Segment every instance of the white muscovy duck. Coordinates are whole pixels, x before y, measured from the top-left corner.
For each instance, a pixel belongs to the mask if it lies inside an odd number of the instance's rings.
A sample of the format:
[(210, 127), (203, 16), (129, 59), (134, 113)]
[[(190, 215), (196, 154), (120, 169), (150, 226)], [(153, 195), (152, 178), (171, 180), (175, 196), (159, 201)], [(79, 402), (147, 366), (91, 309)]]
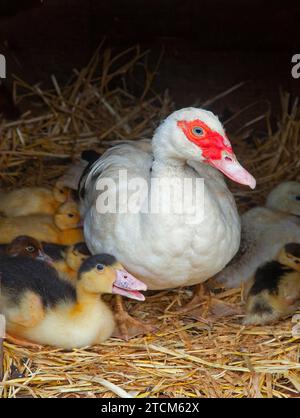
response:
[[(141, 141), (119, 144), (108, 150), (97, 160), (86, 169), (80, 181), (79, 192), (81, 203), (81, 211), (84, 221), (84, 233), (87, 245), (92, 253), (109, 253), (117, 257), (127, 270), (145, 282), (150, 290), (163, 289), (199, 284), (215, 275), (231, 260), (238, 250), (240, 242), (240, 220), (234, 199), (223, 178), (221, 172), (234, 181), (254, 188), (256, 183), (254, 178), (239, 164), (220, 121), (212, 112), (191, 107), (175, 111), (165, 119), (157, 129), (151, 142)], [(174, 178), (187, 179), (204, 178), (204, 213), (200, 215), (196, 223), (189, 222), (189, 214), (172, 212), (167, 213), (98, 213), (96, 202), (103, 192), (107, 198), (114, 199), (114, 193), (119, 194), (124, 185), (119, 183), (119, 170), (126, 170), (128, 182), (136, 178), (144, 179), (147, 183), (150, 192), (152, 179), (161, 179), (171, 183)], [(100, 179), (111, 179), (116, 186), (104, 191), (97, 190), (96, 186)], [(178, 182), (173, 190), (175, 196), (183, 196), (184, 182)], [(161, 193), (158, 197), (160, 204), (164, 204), (165, 195)], [(128, 191), (128, 201), (136, 191)]]

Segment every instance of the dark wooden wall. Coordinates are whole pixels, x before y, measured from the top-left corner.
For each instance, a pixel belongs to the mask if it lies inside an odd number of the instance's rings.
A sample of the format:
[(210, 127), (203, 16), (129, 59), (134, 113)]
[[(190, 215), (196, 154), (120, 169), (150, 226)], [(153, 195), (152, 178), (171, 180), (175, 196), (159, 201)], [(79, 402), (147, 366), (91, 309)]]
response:
[(156, 83), (157, 89), (169, 88), (179, 105), (189, 104), (199, 98), (207, 98), (242, 80), (254, 80), (244, 91), (244, 97), (237, 99), (236, 107), (241, 99), (246, 102), (258, 96), (276, 97), (279, 84), (295, 93), (300, 94), (300, 81), (291, 78), (291, 56), (300, 51), (299, 1), (222, 0), (19, 0), (0, 0), (0, 50), (7, 56), (9, 74), (16, 73), (31, 82), (42, 81), (47, 84), (50, 74), (55, 73), (59, 80), (65, 79), (73, 68), (84, 66), (101, 40), (106, 36), (106, 42), (116, 50), (138, 43), (144, 48), (151, 48), (153, 63), (163, 47), (165, 54)]

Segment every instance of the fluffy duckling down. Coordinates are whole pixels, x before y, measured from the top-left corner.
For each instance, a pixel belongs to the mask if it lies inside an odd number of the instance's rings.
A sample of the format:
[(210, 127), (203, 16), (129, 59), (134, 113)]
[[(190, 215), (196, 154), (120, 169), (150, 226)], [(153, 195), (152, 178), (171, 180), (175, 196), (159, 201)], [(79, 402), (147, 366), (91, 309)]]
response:
[(80, 222), (80, 215), (76, 203), (72, 201), (69, 201), (59, 206), (54, 215), (39, 214), (15, 217), (4, 217), (0, 218), (0, 243), (9, 243), (15, 238), (20, 235), (25, 235), (30, 236), (40, 241), (45, 241), (53, 243), (69, 245), (82, 241), (83, 239), (82, 229), (79, 228)]
[(58, 181), (52, 190), (41, 187), (27, 187), (6, 192), (1, 192), (0, 197), (0, 211), (4, 216), (11, 217), (24, 216), (34, 214), (54, 214), (60, 205), (68, 200), (71, 191), (63, 185), (62, 182)]
[(277, 260), (271, 261), (258, 268), (254, 276), (248, 285), (249, 290), (246, 306), (246, 316), (244, 320), (244, 324), (264, 324), (272, 322), (292, 313), (297, 309), (300, 303), (300, 244), (296, 243), (290, 243), (285, 245), (279, 254)]
[(257, 268), (270, 260), (275, 259), (281, 248), (286, 244), (291, 242), (300, 243), (300, 182), (294, 181), (289, 181), (278, 184), (270, 193), (267, 198), (265, 206), (252, 208), (242, 215), (241, 222), (242, 226), (241, 241), (239, 251), (223, 270), (214, 277), (227, 287), (238, 287), (242, 283), (248, 281), (253, 275)]
[(121, 294), (137, 300), (144, 300), (144, 296), (139, 291), (145, 291), (147, 286), (125, 271), (113, 256), (105, 254), (90, 256), (82, 265), (79, 271), (75, 287), (68, 282), (59, 278), (55, 270), (46, 264), (29, 258), (21, 257), (12, 258), (8, 257), (2, 257), (0, 263), (0, 269), (2, 277), (2, 291), (0, 297), (0, 313), (6, 317), (7, 325), (7, 331), (15, 336), (40, 344), (45, 344), (70, 349), (101, 343), (111, 336), (115, 327), (115, 321), (112, 311), (103, 301), (100, 296), (105, 293)]
[(45, 253), (41, 243), (37, 240), (29, 236), (18, 236), (9, 244), (3, 246), (2, 254), (12, 257), (17, 257), (19, 256), (24, 257), (28, 257), (42, 261), (49, 263), (47, 264), (52, 264), (52, 259)]
[[(2, 272), (1, 267), (3, 261), (7, 258), (15, 258), (14, 262), (21, 272), (20, 260), (23, 260), (24, 258), (28, 258), (32, 260), (37, 260), (38, 262), (47, 263), (48, 266), (52, 264), (52, 259), (47, 255), (45, 253), (40, 242), (32, 237), (26, 236), (19, 236), (13, 240), (10, 244), (5, 244), (1, 245), (0, 260), (0, 276), (2, 282)], [(25, 343), (20, 340), (13, 339), (16, 343), (23, 344)], [(1, 281), (1, 293), (2, 291), (2, 283)], [(1, 300), (0, 302), (0, 312), (1, 310)], [(39, 267), (42, 264), (38, 264)], [(0, 345), (0, 351), (1, 349), (1, 343)]]
[(82, 264), (91, 254), (88, 248), (84, 242), (80, 242), (73, 245), (69, 246), (47, 243), (43, 243), (43, 249), (47, 255), (51, 258), (53, 267), (58, 271), (60, 277), (73, 281), (76, 280), (79, 269)]

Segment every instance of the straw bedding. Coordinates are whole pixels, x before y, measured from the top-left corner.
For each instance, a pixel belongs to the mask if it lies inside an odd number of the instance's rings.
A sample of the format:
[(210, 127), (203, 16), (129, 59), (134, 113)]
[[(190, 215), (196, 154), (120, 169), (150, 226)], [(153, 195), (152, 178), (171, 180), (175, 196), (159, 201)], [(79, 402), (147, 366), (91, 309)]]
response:
[[(69, 352), (47, 347), (18, 346), (6, 339), (4, 346), (4, 376), (0, 386), (0, 397), (127, 397), (298, 397), (300, 390), (299, 338), (290, 317), (274, 325), (258, 327), (241, 326), (243, 299), (241, 289), (225, 290), (212, 283), (207, 289), (201, 305), (193, 310), (184, 312), (177, 310), (191, 298), (191, 289), (178, 289), (149, 295), (145, 303), (127, 303), (130, 313), (157, 326), (158, 331), (146, 337), (136, 337), (127, 342), (117, 339), (111, 339), (99, 346)], [(0, 176), (3, 189), (29, 185), (51, 185), (65, 170), (67, 165), (86, 148), (102, 150), (117, 140), (150, 137), (158, 121), (172, 111), (173, 105), (167, 93), (157, 94), (151, 86), (157, 69), (148, 68), (146, 54), (135, 47), (114, 57), (109, 49), (98, 49), (86, 68), (74, 71), (68, 83), (62, 88), (55, 77), (51, 77), (53, 88), (45, 92), (40, 84), (31, 86), (16, 78), (14, 88), (15, 102), (24, 112), (20, 120), (12, 122), (3, 121), (1, 125), (0, 162)], [(259, 116), (242, 127), (246, 130), (258, 120), (265, 124), (267, 136), (244, 141), (242, 132), (231, 138), (239, 159), (258, 179), (258, 187), (254, 192), (230, 183), (241, 210), (262, 202), (268, 190), (282, 179), (299, 179), (300, 144), (299, 146), (300, 112), (297, 101), (292, 101), (288, 94), (281, 93), (282, 112), (275, 130), (271, 131), (269, 120), (270, 112)], [(215, 99), (226, 100), (227, 91)], [(230, 120), (226, 126), (230, 135)], [(138, 82), (143, 78), (142, 86)]]

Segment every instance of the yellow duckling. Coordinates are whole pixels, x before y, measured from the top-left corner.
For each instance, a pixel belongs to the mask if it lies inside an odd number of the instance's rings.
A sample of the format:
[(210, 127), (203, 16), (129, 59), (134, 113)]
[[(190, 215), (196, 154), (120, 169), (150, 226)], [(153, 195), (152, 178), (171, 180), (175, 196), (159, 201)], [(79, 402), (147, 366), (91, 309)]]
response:
[(20, 235), (25, 235), (30, 236), (40, 241), (45, 241), (53, 243), (69, 245), (82, 241), (83, 239), (82, 229), (79, 228), (80, 222), (80, 216), (76, 202), (68, 201), (59, 207), (53, 216), (45, 214), (37, 214), (10, 218), (4, 217), (0, 218), (0, 243), (9, 243), (15, 238)]
[(47, 214), (54, 214), (60, 205), (68, 200), (70, 196), (70, 190), (63, 185), (61, 181), (58, 181), (52, 190), (41, 187), (27, 187), (14, 190), (7, 192), (1, 192), (0, 197), (0, 211), (4, 216), (11, 217), (23, 216), (40, 213)]
[(54, 268), (58, 271), (60, 277), (73, 281), (75, 281), (79, 269), (82, 264), (91, 254), (84, 242), (80, 242), (73, 245), (69, 246), (47, 243), (43, 243), (43, 249), (46, 254), (52, 259), (52, 264)]
[(113, 256), (105, 254), (90, 256), (82, 265), (79, 271), (75, 289), (72, 284), (59, 278), (55, 270), (45, 263), (26, 257), (0, 257), (1, 284), (2, 290), (0, 297), (0, 313), (6, 317), (7, 325), (7, 331), (14, 336), (40, 344), (45, 344), (70, 349), (101, 343), (111, 336), (115, 327), (115, 322), (112, 310), (101, 300), (101, 295), (107, 293), (121, 294), (137, 300), (144, 300), (144, 296), (138, 290), (146, 290), (146, 285), (125, 271)]
[(244, 320), (244, 324), (264, 324), (272, 322), (292, 313), (297, 309), (300, 303), (300, 244), (296, 243), (288, 243), (280, 252), (277, 261), (271, 261), (258, 268), (248, 287), (250, 288), (246, 305), (246, 316)]

